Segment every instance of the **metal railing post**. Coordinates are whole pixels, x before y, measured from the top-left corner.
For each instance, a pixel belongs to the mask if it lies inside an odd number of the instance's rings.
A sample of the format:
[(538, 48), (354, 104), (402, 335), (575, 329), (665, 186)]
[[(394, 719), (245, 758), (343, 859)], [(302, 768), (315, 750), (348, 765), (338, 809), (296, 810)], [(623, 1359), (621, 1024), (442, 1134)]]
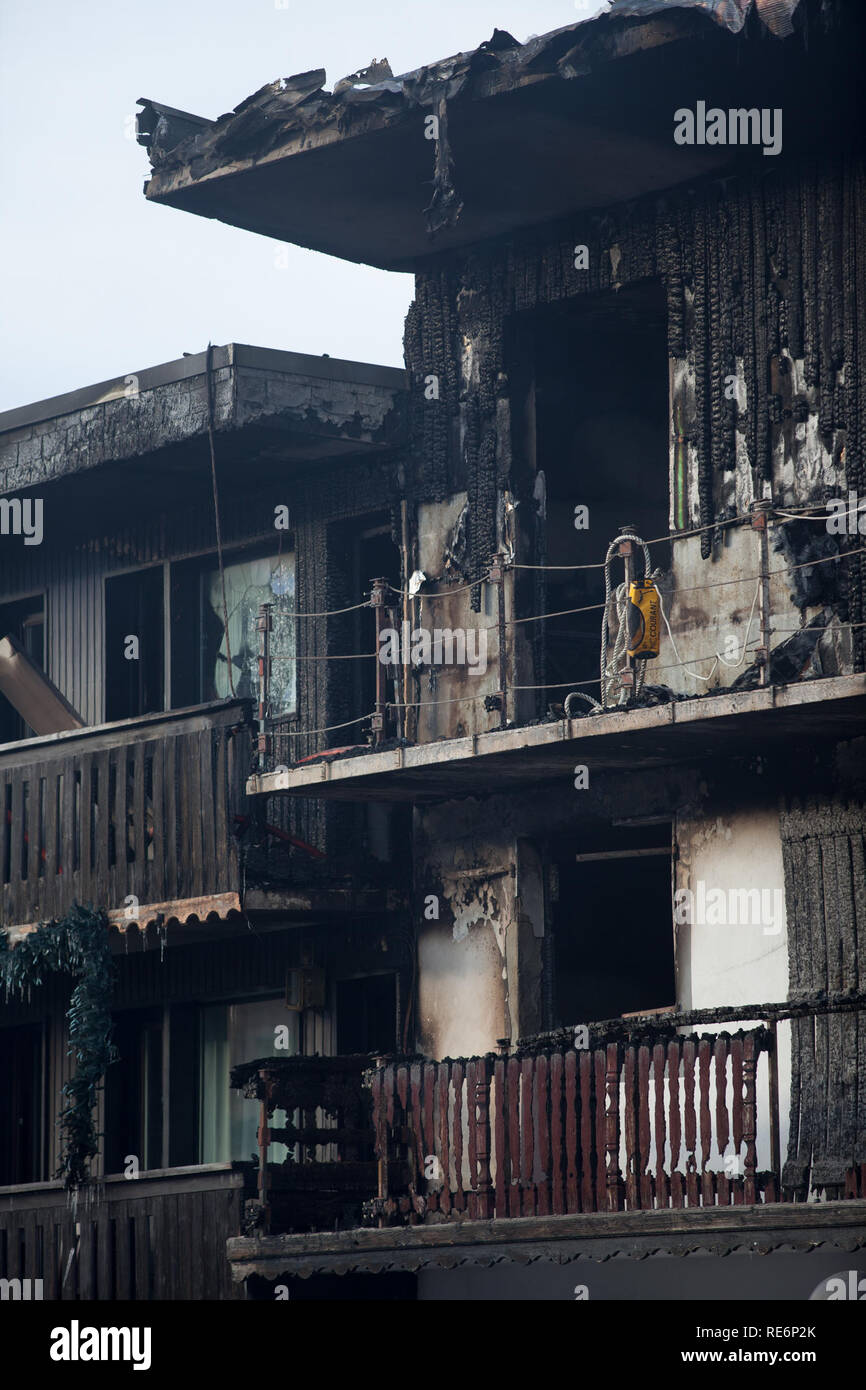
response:
[(381, 635), (385, 627), (386, 614), (385, 593), (389, 581), (385, 578), (381, 577), (371, 580), (371, 589), (370, 606), (374, 608), (376, 628), (376, 682), (375, 709), (371, 723), (374, 745), (380, 745), (385, 737), (385, 725), (387, 704), (386, 677), (386, 669), (380, 658), (381, 646)]
[(492, 557), (488, 579), (497, 586), (497, 624), (499, 689), (498, 693), (500, 716), (500, 729), (507, 727), (508, 717), (506, 629), (505, 604), (505, 557), (501, 552)]
[[(760, 545), (760, 581), (759, 598), (761, 637), (761, 643), (756, 652), (756, 663), (759, 669), (759, 687), (767, 687), (770, 682), (770, 601), (768, 520), (772, 505), (768, 500), (754, 501), (750, 505), (752, 529), (758, 532)], [(748, 632), (744, 637), (744, 643), (748, 637)]]
[(270, 665), (270, 635), (272, 627), (272, 604), (264, 603), (259, 606), (256, 622), (259, 648), (258, 655), (258, 733), (257, 747), (259, 771), (265, 771), (269, 753), (269, 736), (267, 732), (267, 722), (269, 707)]

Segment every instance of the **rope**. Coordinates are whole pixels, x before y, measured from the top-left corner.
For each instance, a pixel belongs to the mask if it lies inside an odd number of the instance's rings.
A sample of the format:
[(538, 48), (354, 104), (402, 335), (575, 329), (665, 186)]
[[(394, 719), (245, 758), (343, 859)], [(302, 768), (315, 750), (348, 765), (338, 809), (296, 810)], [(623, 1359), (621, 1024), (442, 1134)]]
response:
[(296, 656), (293, 659), (297, 661), (324, 662), (338, 660), (354, 660), (373, 659), (377, 657), (378, 653), (375, 652), (371, 653), (324, 655)]
[(369, 600), (363, 602), (335, 610), (329, 610), (321, 612), (305, 612), (293, 613), (286, 616), (291, 620), (299, 618), (318, 618), (335, 616), (371, 607)]
[[(389, 583), (388, 588), (395, 594), (405, 597), (432, 600), (442, 598), (474, 588), (482, 582), (489, 582), (489, 568), (477, 579), (462, 585), (435, 593), (423, 593), (419, 590), (414, 594), (410, 591), (401, 589)], [(434, 580), (428, 582), (439, 582)]]
[(371, 713), (339, 724), (315, 729), (307, 729), (294, 731), (290, 730), (282, 730), (273, 735), (279, 738), (294, 738), (331, 732), (350, 727), (366, 721), (371, 718)]
[[(648, 544), (640, 537), (633, 533), (622, 533), (609, 544), (604, 561), (605, 598), (601, 629), (600, 664), (601, 703), (603, 708), (608, 708), (608, 681), (619, 680), (621, 703), (626, 689), (622, 684), (620, 663), (625, 657), (628, 637), (626, 612), (628, 599), (624, 583), (618, 586), (615, 595), (618, 629), (614, 645), (613, 656), (609, 664), (607, 657), (609, 635), (608, 628), (608, 610), (612, 595), (611, 587), (610, 566), (619, 545), (624, 541), (631, 541), (642, 547), (645, 579), (650, 576), (650, 553)], [(635, 675), (634, 694), (639, 695), (644, 682), (647, 662), (641, 661)]]
[(574, 690), (569, 693), (564, 702), (564, 710), (566, 717), (570, 718), (574, 717), (569, 707), (571, 702), (577, 699), (585, 701), (592, 708), (594, 712), (603, 712), (603, 706), (591, 696), (584, 692), (578, 690)]
[[(720, 662), (729, 667), (735, 669), (744, 663), (755, 610), (760, 591), (760, 580), (756, 588), (743, 645), (741, 657), (737, 662), (729, 662), (717, 652), (709, 675), (705, 676), (695, 671), (691, 670), (681, 658), (664, 607), (661, 592), (658, 593), (660, 609), (674, 653), (678, 660), (678, 664), (684, 668), (686, 673), (694, 679), (709, 683), (714, 675)], [(670, 669), (665, 666), (655, 669)]]

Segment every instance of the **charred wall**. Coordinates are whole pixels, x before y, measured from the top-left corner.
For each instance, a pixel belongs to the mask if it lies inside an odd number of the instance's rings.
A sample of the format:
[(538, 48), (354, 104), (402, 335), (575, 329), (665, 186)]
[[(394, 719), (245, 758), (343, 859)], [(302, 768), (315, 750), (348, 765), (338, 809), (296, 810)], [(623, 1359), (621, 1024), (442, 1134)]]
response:
[[(866, 873), (864, 866), (866, 804), (840, 796), (789, 800), (780, 816), (788, 919), (789, 961), (789, 991), (791, 999), (817, 994), (837, 995), (862, 991), (866, 972)], [(802, 1196), (809, 1189), (827, 1189), (830, 1195), (840, 1195), (846, 1169), (866, 1159), (866, 1018), (861, 1010), (792, 1021), (792, 1073), (790, 1138), (783, 1186)]]
[[(744, 492), (792, 506), (866, 489), (864, 423), (866, 388), (866, 174), (862, 157), (839, 154), (816, 164), (804, 160), (767, 173), (751, 171), (613, 209), (532, 235), (441, 256), (418, 275), (416, 299), (407, 318), (405, 344), (412, 396), (412, 427), (420, 468), (418, 493), (433, 500), (464, 487), (469, 497), (467, 578), (483, 572), (495, 547), (498, 494), (506, 482), (531, 511), (532, 479), (511, 454), (511, 390), (505, 328), (511, 315), (658, 277), (666, 293), (668, 350), (672, 363), (672, 455), (680, 446), (680, 480), (672, 459), (672, 517), (680, 500), (686, 526), (709, 525), (741, 512)], [(843, 620), (862, 622), (866, 587), (864, 556), (857, 554), (843, 564), (834, 603)], [(703, 559), (714, 557), (722, 545), (721, 532), (708, 530), (699, 541)], [(575, 269), (575, 244), (589, 249), (588, 270)], [(855, 629), (857, 668), (864, 666), (863, 629)], [(835, 538), (841, 550), (859, 550), (856, 536)], [(439, 398), (425, 398), (425, 383), (435, 375)], [(816, 526), (798, 556), (809, 560)]]

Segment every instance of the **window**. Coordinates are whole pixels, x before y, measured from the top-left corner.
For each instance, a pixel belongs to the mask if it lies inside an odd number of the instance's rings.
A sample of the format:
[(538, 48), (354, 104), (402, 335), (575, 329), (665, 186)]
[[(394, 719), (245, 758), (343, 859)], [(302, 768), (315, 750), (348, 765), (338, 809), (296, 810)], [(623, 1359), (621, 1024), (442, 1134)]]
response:
[(164, 661), (163, 566), (154, 567), (106, 579), (105, 589), (105, 719), (110, 722), (164, 709)]
[[(17, 640), (35, 665), (44, 671), (46, 662), (45, 641), (45, 602), (42, 594), (0, 606), (0, 637), (11, 636)], [(5, 697), (0, 693), (0, 743), (11, 742), (33, 736), (33, 731)]]
[[(248, 1160), (257, 1153), (258, 1106), (229, 1088), (229, 1075), (233, 1065), (263, 1057), (296, 1055), (299, 1050), (298, 1014), (286, 1009), (282, 998), (249, 1002), (208, 1005), (201, 1009), (201, 1049), (199, 1161), (205, 1163)], [(275, 1053), (275, 1028), (279, 1024), (289, 1028), (289, 1048)], [(289, 1152), (285, 1146), (274, 1143), (270, 1150), (270, 1162), (282, 1162)]]
[(104, 1149), (106, 1173), (123, 1172), (129, 1155), (137, 1157), (141, 1170), (163, 1167), (163, 1091), (162, 1076), (163, 1054), (163, 1015), (160, 1007), (119, 1012), (115, 1017), (113, 1039), (118, 1051), (118, 1060), (107, 1070), (105, 1085), (105, 1138)]
[(41, 1120), (42, 1091), (41, 1080), (42, 1037), (39, 1025), (0, 1029), (0, 1074), (4, 1078), (0, 1090), (0, 1186), (40, 1181), (43, 1177), (41, 1170), (42, 1127)]
[(397, 1046), (396, 1031), (396, 975), (392, 972), (337, 982), (337, 1052), (341, 1055), (365, 1053), (386, 1053), (394, 1051)]
[[(223, 580), (215, 558), (172, 566), (172, 706), (177, 707), (231, 698), (233, 684), (236, 697), (258, 698), (258, 668), (259, 636), (256, 625), (260, 604), (270, 603), (272, 618), (269, 710), (272, 716), (293, 713), (296, 707), (295, 623), (295, 556), (291, 553), (227, 560), (224, 565), (225, 607), (223, 601)], [(229, 676), (229, 651), (231, 659), (232, 681)]]

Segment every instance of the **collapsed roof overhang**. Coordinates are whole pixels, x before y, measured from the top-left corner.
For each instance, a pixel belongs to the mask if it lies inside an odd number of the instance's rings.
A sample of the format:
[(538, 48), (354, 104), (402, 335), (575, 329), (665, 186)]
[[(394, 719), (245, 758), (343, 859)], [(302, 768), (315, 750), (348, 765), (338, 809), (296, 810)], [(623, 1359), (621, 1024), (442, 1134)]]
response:
[[(146, 186), (148, 199), (351, 260), (407, 271), (434, 253), (667, 188), (730, 165), (732, 150), (674, 144), (673, 109), (700, 101), (721, 106), (779, 106), (783, 89), (796, 92), (806, 51), (803, 44), (772, 43), (784, 59), (768, 62), (768, 43), (752, 43), (746, 33), (786, 40), (793, 34), (800, 0), (616, 0), (611, 11), (522, 43), (499, 29), (479, 48), (395, 78), (384, 59), (327, 89), (321, 68), (269, 84), (213, 123), (142, 98), (138, 139), (148, 147), (154, 174)], [(431, 137), (430, 114), (439, 118), (438, 140)]]

